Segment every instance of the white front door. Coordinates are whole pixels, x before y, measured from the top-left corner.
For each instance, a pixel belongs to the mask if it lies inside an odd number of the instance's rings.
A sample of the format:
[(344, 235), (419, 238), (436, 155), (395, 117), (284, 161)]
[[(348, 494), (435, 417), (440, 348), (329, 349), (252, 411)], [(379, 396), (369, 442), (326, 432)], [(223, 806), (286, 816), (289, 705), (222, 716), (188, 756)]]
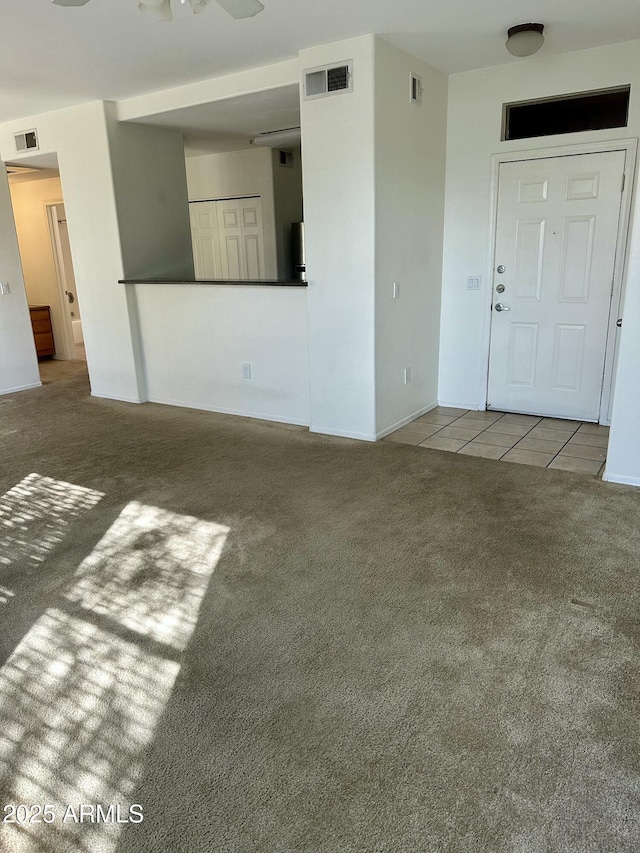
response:
[(505, 163), (500, 165), (494, 275), (493, 282), (488, 408), (597, 422), (599, 416), (625, 163), (624, 150)]

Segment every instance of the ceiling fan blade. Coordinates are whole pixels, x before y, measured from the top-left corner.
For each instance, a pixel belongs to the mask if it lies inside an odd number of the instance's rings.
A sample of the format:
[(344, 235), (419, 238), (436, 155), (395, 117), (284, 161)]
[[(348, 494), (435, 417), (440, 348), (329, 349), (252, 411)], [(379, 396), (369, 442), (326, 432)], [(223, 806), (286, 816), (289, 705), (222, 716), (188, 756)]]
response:
[(65, 7), (78, 6), (82, 6), (89, 2), (89, 0), (52, 0), (53, 4)]
[(156, 19), (164, 21), (171, 21), (173, 18), (170, 5), (170, 0), (148, 0), (148, 2), (139, 2), (138, 6), (139, 10)]
[(252, 17), (263, 11), (265, 7), (259, 0), (216, 0), (217, 3), (235, 19), (240, 19)]
[(203, 11), (210, 2), (210, 0), (188, 0), (194, 14), (198, 14)]

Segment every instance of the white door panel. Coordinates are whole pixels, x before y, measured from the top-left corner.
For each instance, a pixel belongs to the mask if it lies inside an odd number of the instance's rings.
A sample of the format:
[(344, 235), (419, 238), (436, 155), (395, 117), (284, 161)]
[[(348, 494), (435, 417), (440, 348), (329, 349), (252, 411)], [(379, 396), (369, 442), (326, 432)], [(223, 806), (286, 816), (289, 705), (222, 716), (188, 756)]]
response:
[(247, 198), (190, 203), (190, 212), (194, 261), (196, 279), (226, 279), (233, 280), (262, 279), (265, 273), (261, 205), (261, 198)]
[(216, 236), (201, 236), (200, 241), (200, 249), (202, 256), (202, 279), (214, 279), (218, 277), (218, 272), (220, 268), (218, 257), (218, 249)]
[(241, 254), (240, 235), (235, 236), (227, 236), (224, 242), (225, 250), (223, 253), (223, 277), (229, 279), (240, 280), (245, 278)]
[[(504, 272), (494, 274), (488, 400), (489, 408), (586, 420), (598, 420), (619, 223), (625, 152), (619, 151), (506, 163), (500, 166), (495, 262), (496, 269), (504, 265)], [(501, 303), (509, 310), (495, 311), (496, 303)]]
[(195, 274), (196, 279), (209, 279), (214, 280), (222, 277), (218, 229), (216, 201), (190, 203), (190, 212)]
[(262, 277), (262, 273), (260, 261), (260, 243), (258, 235), (247, 235), (245, 238), (245, 248), (247, 263), (247, 273), (249, 279), (258, 279)]
[(261, 198), (246, 198), (221, 201), (217, 202), (218, 206), (222, 252), (222, 263), (223, 277), (237, 280), (264, 279), (264, 260)]

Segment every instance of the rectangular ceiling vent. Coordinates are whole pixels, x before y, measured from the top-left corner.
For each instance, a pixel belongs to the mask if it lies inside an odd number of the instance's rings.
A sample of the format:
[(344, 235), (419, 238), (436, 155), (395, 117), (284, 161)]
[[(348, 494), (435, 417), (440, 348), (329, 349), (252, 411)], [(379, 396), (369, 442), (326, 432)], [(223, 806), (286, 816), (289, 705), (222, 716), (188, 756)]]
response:
[(412, 73), (410, 75), (410, 102), (416, 104), (422, 104), (422, 95), (423, 91), (422, 78), (419, 76)]
[(352, 62), (348, 61), (317, 68), (309, 69), (304, 72), (304, 99), (307, 100), (352, 91)]
[(36, 129), (32, 129), (14, 134), (16, 153), (34, 150), (38, 150), (39, 148), (38, 138)]

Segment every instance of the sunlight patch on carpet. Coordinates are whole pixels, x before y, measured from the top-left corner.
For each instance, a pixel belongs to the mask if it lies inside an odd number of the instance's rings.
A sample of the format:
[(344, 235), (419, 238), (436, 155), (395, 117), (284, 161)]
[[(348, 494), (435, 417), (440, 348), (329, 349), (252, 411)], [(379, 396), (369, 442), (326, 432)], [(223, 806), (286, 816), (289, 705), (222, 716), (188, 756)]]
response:
[(196, 623), (199, 607), (213, 567), (218, 561), (228, 529), (193, 518), (180, 516), (152, 507), (131, 503), (123, 511), (106, 536), (82, 564), (76, 574), (78, 581), (66, 597), (70, 601), (110, 618), (138, 633), (181, 650), (185, 648)]
[[(196, 626), (199, 610), (229, 531), (228, 527), (130, 502), (77, 572), (74, 586), (34, 624), (0, 672), (0, 774), (5, 802), (17, 804), (53, 804), (53, 822), (0, 824), (0, 849), (13, 853), (113, 853), (142, 770), (142, 760), (180, 669), (180, 658)], [(123, 823), (63, 820), (68, 804), (78, 809), (81, 804), (118, 806)]]
[(9, 600), (15, 596), (14, 592), (0, 585), (0, 604), (6, 604)]
[(3, 495), (0, 499), (0, 566), (20, 567), (40, 565), (51, 550), (62, 541), (70, 524), (95, 506), (103, 498), (104, 493), (32, 473)]

